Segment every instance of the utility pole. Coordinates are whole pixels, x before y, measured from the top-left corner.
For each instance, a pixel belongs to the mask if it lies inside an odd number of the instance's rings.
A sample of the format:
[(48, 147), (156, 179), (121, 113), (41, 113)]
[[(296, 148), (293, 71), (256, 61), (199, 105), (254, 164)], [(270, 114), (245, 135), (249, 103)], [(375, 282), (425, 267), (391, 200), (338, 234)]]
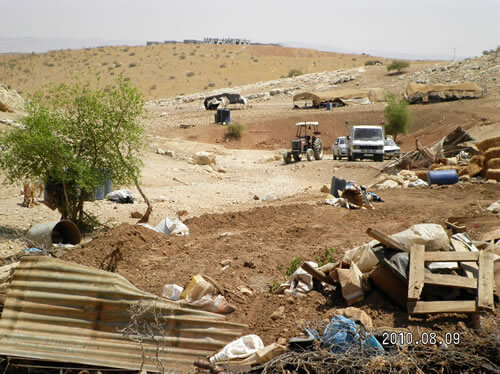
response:
[(453, 61), (455, 61), (456, 53), (456, 48), (453, 48), (454, 52), (453, 59)]

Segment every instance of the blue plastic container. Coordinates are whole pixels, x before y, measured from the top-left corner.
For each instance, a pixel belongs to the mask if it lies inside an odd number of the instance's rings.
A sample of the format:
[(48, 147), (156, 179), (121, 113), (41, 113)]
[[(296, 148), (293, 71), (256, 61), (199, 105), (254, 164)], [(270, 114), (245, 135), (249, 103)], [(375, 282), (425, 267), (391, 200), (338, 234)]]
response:
[(429, 186), (433, 184), (441, 185), (445, 185), (458, 183), (459, 178), (456, 170), (452, 169), (450, 170), (429, 171), (427, 174), (427, 182)]
[(332, 103), (328, 103), (330, 102), (326, 103), (326, 110), (332, 110)]
[(105, 187), (104, 185), (99, 187), (96, 190), (96, 200), (103, 200), (105, 196)]
[(112, 182), (113, 181), (109, 178), (108, 178), (105, 184), (104, 189), (104, 194), (105, 196), (112, 192), (113, 187)]

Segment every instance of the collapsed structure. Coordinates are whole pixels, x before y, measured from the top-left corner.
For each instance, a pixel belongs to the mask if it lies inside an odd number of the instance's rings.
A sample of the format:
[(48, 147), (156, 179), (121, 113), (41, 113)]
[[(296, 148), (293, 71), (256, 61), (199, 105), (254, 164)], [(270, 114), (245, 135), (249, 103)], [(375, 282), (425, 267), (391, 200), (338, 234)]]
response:
[(475, 83), (470, 83), (452, 84), (430, 84), (408, 83), (406, 94), (406, 99), (410, 104), (429, 103), (458, 100), (467, 99), (475, 99), (483, 97), (483, 90)]
[(341, 106), (350, 105), (369, 104), (375, 102), (383, 102), (385, 98), (384, 88), (371, 88), (367, 89), (354, 89), (338, 90), (322, 92), (305, 92), (299, 93), (293, 96), (294, 105), (297, 102), (304, 101), (306, 106), (309, 101), (312, 107), (316, 108), (323, 107), (330, 103), (333, 106)]

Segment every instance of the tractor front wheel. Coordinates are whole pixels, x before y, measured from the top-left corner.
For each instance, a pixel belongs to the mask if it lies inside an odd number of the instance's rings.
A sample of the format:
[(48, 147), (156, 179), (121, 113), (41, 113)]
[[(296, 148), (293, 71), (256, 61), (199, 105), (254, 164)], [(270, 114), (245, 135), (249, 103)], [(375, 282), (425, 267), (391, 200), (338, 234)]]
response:
[(291, 163), (291, 159), (292, 157), (291, 152), (286, 151), (286, 152), (283, 153), (283, 159), (285, 163), (286, 164), (287, 164)]
[(314, 158), (314, 153), (313, 149), (309, 148), (308, 150), (307, 148), (306, 155), (307, 161), (312, 161)]

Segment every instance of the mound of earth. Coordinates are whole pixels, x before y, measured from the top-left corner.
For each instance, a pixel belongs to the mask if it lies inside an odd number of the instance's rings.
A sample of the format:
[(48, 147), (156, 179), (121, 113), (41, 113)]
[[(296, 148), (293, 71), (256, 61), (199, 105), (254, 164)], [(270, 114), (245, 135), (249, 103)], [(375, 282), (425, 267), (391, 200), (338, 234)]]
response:
[[(302, 298), (269, 294), (269, 286), (274, 282), (285, 281), (284, 270), (292, 259), (298, 256), (303, 260), (315, 260), (325, 254), (325, 248), (333, 248), (334, 258), (339, 260), (347, 250), (372, 239), (365, 232), (369, 226), (389, 234), (401, 231), (416, 223), (441, 223), (451, 216), (467, 216), (482, 215), (477, 205), (487, 206), (498, 198), (497, 186), (489, 184), (476, 185), (467, 184), (428, 189), (399, 189), (379, 191), (386, 203), (377, 204), (375, 210), (349, 210), (325, 205), (320, 197), (303, 203), (269, 206), (237, 212), (203, 215), (183, 221), (190, 229), (190, 235), (185, 237), (167, 236), (140, 226), (121, 224), (66, 255), (65, 260), (117, 272), (141, 289), (159, 295), (165, 283), (173, 283), (185, 286), (195, 274), (209, 275), (228, 291), (226, 296), (238, 309), (227, 319), (248, 324), (248, 333), (259, 334), (267, 345), (281, 337), (288, 338), (299, 335), (307, 321), (321, 322), (330, 318), (337, 308), (346, 306), (339, 290), (328, 292), (313, 291)], [(381, 292), (373, 290), (362, 303), (356, 304), (373, 318), (375, 327), (403, 327), (409, 323), (406, 311), (396, 306)], [(469, 322), (465, 316), (452, 315), (444, 319), (440, 316), (416, 322), (411, 326), (433, 328), (437, 324), (440, 329), (455, 330), (458, 321)], [(472, 238), (478, 238), (487, 227), (471, 227), (467, 229)], [(239, 290), (242, 286), (252, 290), (252, 295), (242, 295)], [(270, 317), (277, 309), (283, 312), (276, 320)], [(229, 259), (230, 265), (225, 271), (220, 263)]]

